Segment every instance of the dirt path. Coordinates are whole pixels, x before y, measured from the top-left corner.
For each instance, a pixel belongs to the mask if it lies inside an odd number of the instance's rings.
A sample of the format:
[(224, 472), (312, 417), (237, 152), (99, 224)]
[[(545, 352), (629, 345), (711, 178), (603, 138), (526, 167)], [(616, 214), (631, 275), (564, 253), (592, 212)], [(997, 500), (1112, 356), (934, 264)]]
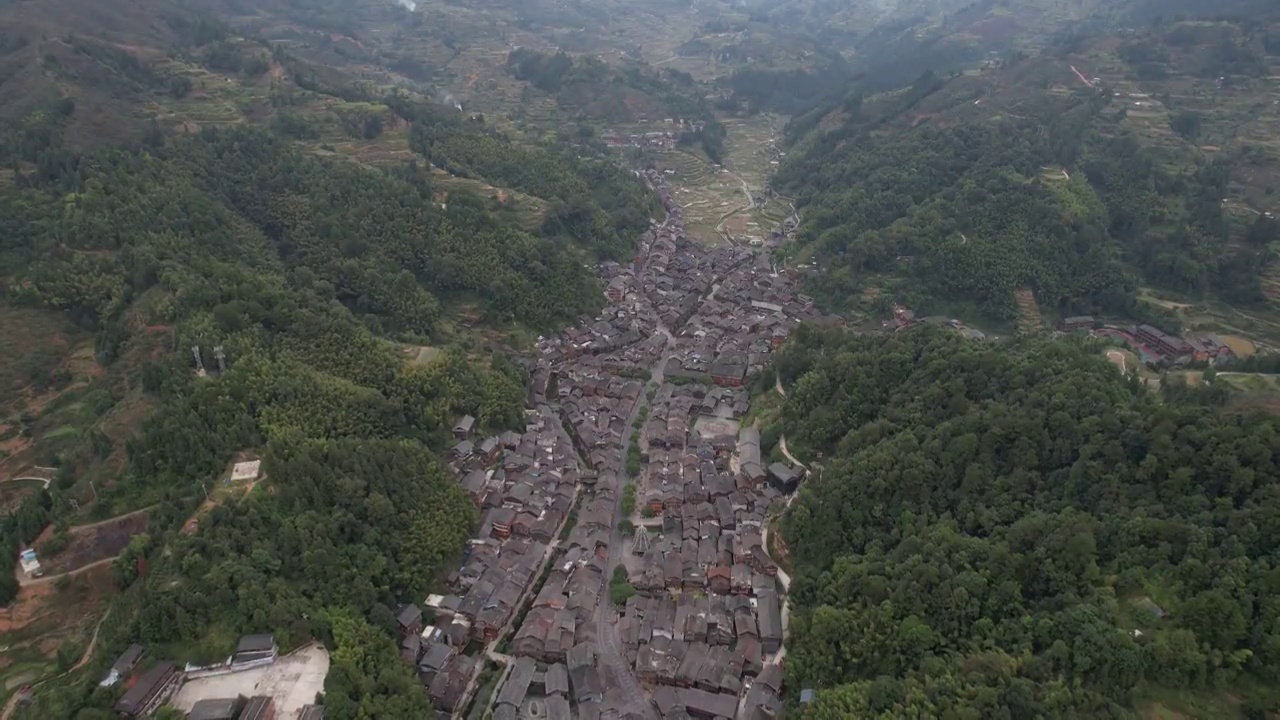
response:
[(80, 567), (60, 574), (44, 576), (37, 578), (30, 578), (23, 573), (20, 565), (15, 568), (15, 577), (21, 588), (43, 585), (64, 577), (73, 577), (84, 572), (114, 561), (119, 555), (95, 561)]
[(1075, 75), (1079, 78), (1082, 83), (1091, 88), (1095, 87), (1094, 83), (1089, 80), (1073, 65), (1069, 67)]
[(1271, 378), (1280, 377), (1280, 374), (1274, 373), (1263, 373), (1241, 372), (1217, 372), (1216, 377), (1245, 376)]
[(795, 465), (803, 469), (807, 469), (807, 466), (792, 455), (788, 450), (785, 436), (779, 436), (779, 448), (785, 457)]
[(1122, 375), (1127, 373), (1126, 361), (1123, 353), (1115, 350), (1111, 350), (1107, 352), (1107, 357), (1114, 362), (1118, 359), (1118, 365)]
[(95, 626), (87, 646), (80, 659), (69, 669), (57, 675), (30, 684), (25, 691), (21, 690), (11, 696), (0, 714), (0, 720), (10, 720), (19, 702), (24, 699), (30, 697), (31, 692), (39, 685), (62, 678), (84, 667), (92, 658), (95, 651), (101, 629), (110, 616), (110, 610), (107, 611)]
[[(791, 583), (791, 577), (777, 562), (776, 558), (771, 558), (778, 567), (777, 576), (783, 587), (784, 593), (781, 615), (783, 643), (778, 652), (769, 664), (781, 664), (786, 656), (786, 641), (789, 636), (789, 627), (791, 608), (789, 590)], [(766, 555), (770, 554), (770, 538), (773, 522), (766, 521), (762, 530), (762, 542)], [(779, 448), (786, 457), (798, 466), (804, 468), (804, 464), (799, 462), (789, 451), (786, 445), (785, 436), (779, 436)], [(782, 513), (785, 514), (799, 494), (798, 489), (787, 498)], [(785, 398), (786, 393), (779, 376), (775, 376), (775, 390)]]
[(12, 482), (32, 480), (41, 482), (46, 489), (48, 488), (57, 471), (56, 468), (43, 467), (39, 466), (28, 466), (28, 467), (16, 472), (11, 476), (3, 480), (3, 482)]
[[(30, 578), (21, 570), (21, 566), (16, 566), (14, 571), (15, 577), (21, 587), (26, 587), (48, 583), (65, 576), (74, 576), (85, 571), (105, 564), (114, 560), (118, 555), (102, 558), (73, 569), (60, 573), (34, 578)], [(68, 533), (75, 533), (93, 529), (100, 526), (121, 521), (153, 510), (158, 505), (153, 505), (135, 511), (103, 520), (68, 528)], [(50, 528), (46, 529), (29, 547), (33, 547), (47, 539)]]
[(140, 514), (148, 512), (158, 507), (158, 503), (128, 513), (92, 523), (73, 526), (68, 529), (68, 533), (73, 532), (90, 529), (113, 522), (119, 521)]

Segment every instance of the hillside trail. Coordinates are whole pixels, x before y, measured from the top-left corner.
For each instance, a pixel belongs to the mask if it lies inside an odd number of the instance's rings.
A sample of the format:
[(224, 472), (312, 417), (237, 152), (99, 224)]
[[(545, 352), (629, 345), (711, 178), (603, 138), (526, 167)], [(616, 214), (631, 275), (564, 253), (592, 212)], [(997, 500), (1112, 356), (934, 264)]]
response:
[[(779, 435), (779, 448), (783, 455), (795, 465), (803, 469), (807, 470), (807, 466), (791, 454), (788, 448), (785, 435)], [(775, 389), (781, 396), (786, 397), (786, 392), (781, 381), (780, 376), (775, 375)], [(793, 493), (792, 498), (793, 499), (797, 493)]]
[(807, 469), (807, 466), (791, 454), (788, 449), (785, 436), (781, 435), (779, 437), (779, 448), (783, 455), (795, 465), (803, 469)]
[(18, 582), (19, 586), (23, 588), (42, 585), (52, 582), (64, 577), (73, 577), (89, 570), (115, 561), (119, 555), (101, 559), (62, 573), (34, 578), (29, 577), (22, 571), (21, 566), (15, 567), (15, 578)]
[(69, 669), (57, 675), (30, 684), (25, 690), (21, 690), (10, 697), (0, 714), (0, 720), (10, 720), (20, 701), (30, 696), (31, 692), (38, 686), (67, 676), (84, 667), (92, 658), (95, 651), (101, 629), (110, 616), (110, 610), (96, 624), (87, 646), (80, 659)]
[(72, 532), (91, 529), (110, 523), (119, 521), (140, 514), (148, 512), (158, 507), (158, 503), (143, 508), (120, 515), (91, 523), (72, 526), (68, 528), (68, 532)]
[(56, 468), (37, 466), (29, 466), (21, 470), (16, 471), (13, 475), (2, 480), (1, 482), (37, 481), (42, 483), (44, 488), (48, 488), (57, 471)]

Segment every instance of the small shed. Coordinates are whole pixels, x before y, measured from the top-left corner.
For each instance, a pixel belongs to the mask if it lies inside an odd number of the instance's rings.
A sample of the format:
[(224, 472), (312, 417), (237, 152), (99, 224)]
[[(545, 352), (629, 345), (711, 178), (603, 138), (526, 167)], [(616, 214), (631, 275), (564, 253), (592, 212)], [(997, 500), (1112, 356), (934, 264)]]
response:
[(453, 429), (453, 433), (456, 438), (460, 440), (466, 439), (470, 437), (475, 427), (475, 418), (470, 415), (464, 415), (455, 425)]
[(780, 462), (775, 462), (768, 467), (768, 477), (770, 482), (781, 492), (791, 492), (796, 488), (799, 478), (799, 472), (795, 469), (788, 466)]

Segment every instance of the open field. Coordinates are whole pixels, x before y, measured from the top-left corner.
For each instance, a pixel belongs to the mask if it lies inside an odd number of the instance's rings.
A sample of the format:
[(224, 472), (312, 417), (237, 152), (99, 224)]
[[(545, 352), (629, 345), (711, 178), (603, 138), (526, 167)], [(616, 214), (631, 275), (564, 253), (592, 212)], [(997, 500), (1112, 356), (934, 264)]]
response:
[(405, 345), (401, 349), (407, 363), (415, 367), (421, 367), (429, 364), (440, 354), (441, 350), (437, 347), (429, 346)]
[(110, 567), (96, 567), (64, 583), (51, 583), (22, 589), (17, 600), (7, 608), (0, 610), (0, 701), (4, 701), (26, 685), (59, 674), (57, 654), (61, 647), (73, 657), (79, 657), (88, 646), (94, 630), (106, 611), (108, 602), (115, 594)]
[(1255, 343), (1249, 339), (1235, 335), (1226, 334), (1219, 336), (1232, 350), (1239, 358), (1246, 358), (1255, 354), (1257, 350)]
[(725, 142), (727, 165), (756, 191), (766, 186), (781, 157), (777, 143), (787, 119), (770, 115), (758, 115), (747, 118), (726, 118), (722, 120), (727, 132)]
[(1141, 366), (1131, 352), (1117, 349), (1106, 351), (1106, 356), (1109, 362), (1116, 366), (1122, 374), (1127, 373), (1130, 367), (1136, 367)]
[(1217, 374), (1217, 381), (1226, 383), (1239, 390), (1253, 392), (1275, 392), (1280, 391), (1280, 375), (1256, 373), (1243, 373), (1223, 372)]
[(1280, 310), (1268, 303), (1254, 307), (1240, 308), (1215, 300), (1196, 300), (1182, 297), (1174, 293), (1143, 288), (1138, 293), (1138, 300), (1171, 312), (1182, 322), (1184, 335), (1216, 334), (1241, 358), (1249, 357), (1257, 353), (1280, 348)]
[(468, 192), (491, 201), (493, 210), (498, 214), (511, 220), (527, 232), (538, 233), (545, 216), (546, 202), (539, 198), (515, 191), (498, 188), (477, 180), (454, 176), (442, 170), (434, 169), (432, 173), (433, 186), (442, 194), (441, 201), (447, 201), (447, 193), (454, 191)]
[(1023, 288), (1014, 293), (1018, 308), (1017, 330), (1021, 333), (1042, 333), (1047, 332), (1049, 328), (1040, 309), (1033, 292), (1030, 288)]
[(182, 712), (189, 712), (198, 700), (242, 696), (268, 695), (274, 699), (278, 720), (293, 720), (303, 706), (314, 703), (316, 694), (323, 692), (325, 679), (329, 669), (329, 654), (322, 645), (309, 645), (279, 659), (270, 666), (222, 675), (197, 679), (184, 683), (171, 703)]
[(46, 632), (54, 631), (76, 621), (79, 617), (93, 613), (104, 597), (115, 594), (114, 585), (110, 579), (112, 569), (108, 566), (97, 566), (79, 574), (67, 583), (48, 583), (23, 588), (15, 601), (5, 608), (0, 608), (0, 645), (30, 639)]
[(1255, 688), (1247, 686), (1228, 689), (1214, 689), (1210, 688), (1196, 689), (1147, 686), (1139, 688), (1139, 699), (1136, 703), (1137, 716), (1143, 720), (1196, 720), (1200, 719), (1227, 720), (1242, 720), (1247, 717), (1244, 704), (1244, 695), (1254, 693)]

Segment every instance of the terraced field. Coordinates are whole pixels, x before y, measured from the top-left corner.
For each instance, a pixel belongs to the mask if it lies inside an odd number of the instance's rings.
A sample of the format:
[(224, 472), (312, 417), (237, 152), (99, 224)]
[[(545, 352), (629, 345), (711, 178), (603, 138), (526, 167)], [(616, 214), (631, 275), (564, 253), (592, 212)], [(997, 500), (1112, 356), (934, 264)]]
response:
[[(775, 127), (781, 127), (782, 121), (777, 118), (759, 116), (746, 120), (732, 118), (723, 120), (727, 133), (725, 142), (727, 158), (723, 167), (717, 167), (699, 152), (685, 148), (649, 154), (656, 167), (666, 172), (676, 198), (684, 210), (689, 232), (704, 243), (747, 242), (764, 240), (793, 210), (785, 199), (770, 198), (760, 207), (754, 207), (753, 198), (762, 196), (775, 166), (772, 161), (777, 157), (775, 145)], [(640, 132), (653, 129), (637, 127)]]
[(725, 243), (727, 239), (720, 230), (722, 220), (749, 205), (742, 191), (742, 185), (725, 171), (719, 171), (705, 158), (683, 150), (674, 150), (656, 154), (654, 158), (655, 166), (666, 173), (676, 201), (683, 207), (688, 232), (702, 242), (709, 244)]
[(1032, 290), (1028, 288), (1023, 288), (1014, 293), (1018, 308), (1017, 329), (1019, 333), (1037, 334), (1047, 332), (1049, 327), (1039, 307)]
[(493, 201), (499, 214), (508, 214), (526, 231), (537, 232), (543, 221), (547, 204), (538, 198), (518, 192), (497, 188), (477, 180), (453, 176), (442, 170), (434, 169), (432, 175), (433, 187), (445, 192), (456, 190), (470, 192)]

